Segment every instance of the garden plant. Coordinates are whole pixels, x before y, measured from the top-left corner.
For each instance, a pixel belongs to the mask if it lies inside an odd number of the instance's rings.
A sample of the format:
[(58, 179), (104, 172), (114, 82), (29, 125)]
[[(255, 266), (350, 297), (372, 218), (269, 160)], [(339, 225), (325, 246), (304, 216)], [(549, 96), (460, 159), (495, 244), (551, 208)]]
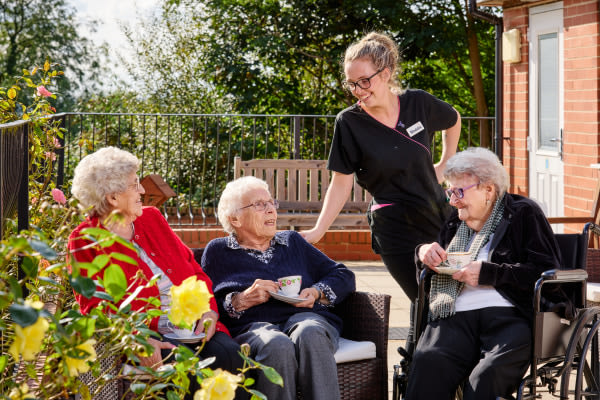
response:
[[(84, 399), (89, 399), (108, 385), (123, 377), (123, 364), (138, 364), (140, 356), (148, 356), (153, 349), (147, 338), (159, 336), (148, 328), (150, 320), (160, 315), (160, 299), (146, 298), (148, 307), (140, 311), (132, 311), (130, 304), (138, 293), (129, 290), (123, 271), (113, 260), (135, 263), (133, 259), (118, 253), (97, 256), (91, 263), (68, 263), (67, 245), (68, 235), (85, 218), (85, 210), (80, 210), (75, 199), (68, 198), (55, 182), (57, 152), (61, 151), (63, 130), (52, 116), (55, 112), (51, 102), (56, 98), (56, 80), (63, 74), (47, 60), (42, 66), (24, 70), (12, 86), (0, 89), (0, 122), (29, 120), (29, 229), (18, 232), (15, 218), (5, 220), (0, 250), (0, 347), (0, 399), (66, 399), (78, 394)], [(252, 389), (253, 379), (246, 376), (249, 370), (260, 369), (273, 383), (284, 384), (276, 371), (249, 358), (247, 347), (241, 346), (240, 356), (245, 362), (242, 371), (230, 372), (210, 369), (211, 359), (199, 360), (201, 345), (195, 352), (184, 346), (176, 348), (169, 359), (158, 369), (136, 366), (145, 375), (144, 380), (130, 378), (129, 395), (137, 399), (181, 399), (188, 388), (190, 375), (201, 382), (201, 389), (194, 394), (194, 399), (233, 399), (236, 388), (240, 386), (252, 393), (253, 399), (266, 398), (261, 393)], [(172, 288), (172, 305), (169, 318), (180, 327), (188, 327), (207, 310), (211, 295), (205, 284), (189, 279)], [(91, 228), (82, 232), (92, 240), (90, 246), (109, 247), (117, 240), (132, 249), (131, 244), (114, 234), (103, 229)], [(87, 315), (81, 313), (73, 295), (74, 291), (87, 297), (95, 296), (104, 300)], [(109, 358), (115, 362), (107, 369), (101, 367), (100, 362)], [(155, 285), (158, 276), (141, 285)]]

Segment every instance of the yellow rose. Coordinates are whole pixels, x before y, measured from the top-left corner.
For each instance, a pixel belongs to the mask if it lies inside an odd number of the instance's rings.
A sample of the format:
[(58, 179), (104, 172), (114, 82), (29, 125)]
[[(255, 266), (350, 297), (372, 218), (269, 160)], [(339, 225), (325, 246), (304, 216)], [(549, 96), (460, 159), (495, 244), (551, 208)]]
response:
[(11, 390), (8, 396), (10, 400), (25, 400), (23, 399), (34, 397), (31, 395), (29, 395), (29, 389), (28, 384), (24, 383), (19, 386), (21, 387), (16, 387), (12, 389)]
[(69, 375), (73, 377), (77, 376), (81, 373), (85, 373), (89, 371), (90, 368), (87, 361), (95, 361), (97, 356), (94, 346), (96, 341), (92, 339), (88, 339), (87, 341), (77, 346), (76, 345), (76, 349), (82, 350), (88, 353), (88, 356), (83, 359), (79, 359), (66, 356), (65, 361), (68, 367), (69, 371)]
[(15, 339), (8, 351), (17, 362), (19, 359), (19, 354), (21, 354), (22, 358), (27, 361), (33, 360), (35, 356), (40, 350), (45, 334), (49, 327), (49, 323), (43, 317), (38, 317), (38, 319), (35, 323), (24, 328), (17, 324), (14, 324)]
[(210, 311), (210, 306), (209, 302), (211, 297), (213, 297), (204, 281), (197, 281), (196, 276), (191, 276), (183, 281), (179, 286), (173, 285), (170, 290), (171, 300), (171, 306), (169, 318), (175, 325), (179, 325), (183, 322), (189, 326), (193, 325), (196, 321), (200, 319), (204, 313)]
[(220, 369), (216, 369), (213, 376), (202, 380), (201, 389), (196, 392), (194, 396), (194, 400), (234, 400), (237, 385), (242, 379), (241, 377)]

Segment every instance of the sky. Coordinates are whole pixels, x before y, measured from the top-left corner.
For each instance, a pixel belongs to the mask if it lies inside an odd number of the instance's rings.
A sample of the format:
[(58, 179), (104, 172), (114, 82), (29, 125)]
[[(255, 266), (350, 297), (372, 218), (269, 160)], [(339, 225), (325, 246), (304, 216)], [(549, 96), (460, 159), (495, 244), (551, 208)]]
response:
[[(109, 59), (117, 61), (116, 53), (127, 54), (127, 41), (120, 27), (120, 23), (133, 24), (137, 21), (138, 11), (142, 15), (148, 15), (158, 8), (162, 0), (66, 0), (77, 9), (77, 16), (80, 23), (79, 30), (80, 35), (86, 37), (99, 46), (105, 42), (109, 44), (111, 53)], [(121, 78), (129, 82), (125, 68), (115, 64), (111, 69)], [(96, 19), (98, 23), (95, 27), (97, 32), (92, 32), (89, 28), (89, 21)]]

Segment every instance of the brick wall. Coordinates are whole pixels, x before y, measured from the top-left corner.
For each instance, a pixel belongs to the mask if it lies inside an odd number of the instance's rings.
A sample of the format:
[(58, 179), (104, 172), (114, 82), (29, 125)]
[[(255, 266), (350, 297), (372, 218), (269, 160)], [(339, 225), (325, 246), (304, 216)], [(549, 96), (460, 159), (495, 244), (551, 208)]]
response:
[(588, 167), (591, 163), (598, 163), (600, 122), (598, 112), (600, 104), (600, 43), (599, 38), (600, 16), (599, 2), (595, 0), (565, 0), (564, 5), (564, 78), (565, 82), (564, 115), (564, 135), (565, 193), (565, 216), (579, 216), (588, 214), (593, 206), (593, 200), (596, 193), (596, 184), (598, 177), (598, 171)]
[(507, 167), (510, 178), (510, 192), (528, 196), (529, 189), (527, 139), (529, 128), (528, 110), (529, 100), (529, 87), (528, 82), (529, 78), (528, 63), (529, 54), (527, 41), (528, 11), (526, 7), (519, 7), (504, 10), (504, 27), (506, 31), (513, 29), (519, 29), (521, 36), (521, 63), (505, 64), (503, 69), (504, 77), (504, 115), (503, 120), (504, 130), (503, 135), (505, 139), (503, 143), (503, 164)]
[[(374, 260), (380, 260), (379, 256), (374, 253), (371, 248), (370, 230), (329, 230), (316, 246), (318, 248), (334, 260), (347, 261)], [(210, 228), (198, 228), (190, 229), (173, 226), (174, 231), (189, 247), (194, 248), (205, 247), (208, 242), (214, 238), (226, 236), (226, 234), (220, 227)]]
[[(600, 42), (599, 38), (600, 16), (599, 2), (595, 0), (564, 0), (564, 7), (564, 133), (564, 154), (565, 216), (577, 216), (588, 215), (593, 205), (599, 171), (589, 168), (590, 164), (598, 162), (600, 150), (600, 117), (598, 111), (600, 107)], [(503, 69), (504, 77), (504, 138), (504, 153), (503, 162), (508, 168), (511, 181), (511, 192), (529, 195), (528, 156), (526, 145), (529, 127), (529, 59), (527, 35), (528, 21), (528, 7), (522, 6), (504, 9), (504, 30), (518, 28), (521, 33), (521, 62), (516, 64), (505, 64)], [(580, 227), (572, 227), (578, 231)]]

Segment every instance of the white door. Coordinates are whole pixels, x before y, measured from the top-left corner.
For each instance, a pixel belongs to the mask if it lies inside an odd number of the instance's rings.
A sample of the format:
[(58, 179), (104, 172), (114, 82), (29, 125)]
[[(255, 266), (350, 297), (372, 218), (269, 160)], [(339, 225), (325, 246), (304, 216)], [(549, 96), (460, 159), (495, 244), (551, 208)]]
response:
[(529, 175), (530, 189), (529, 196), (539, 202), (547, 216), (564, 216), (564, 165), (562, 157), (563, 134), (563, 86), (563, 2), (558, 2), (530, 8), (529, 47), (529, 136), (527, 142), (529, 154)]

